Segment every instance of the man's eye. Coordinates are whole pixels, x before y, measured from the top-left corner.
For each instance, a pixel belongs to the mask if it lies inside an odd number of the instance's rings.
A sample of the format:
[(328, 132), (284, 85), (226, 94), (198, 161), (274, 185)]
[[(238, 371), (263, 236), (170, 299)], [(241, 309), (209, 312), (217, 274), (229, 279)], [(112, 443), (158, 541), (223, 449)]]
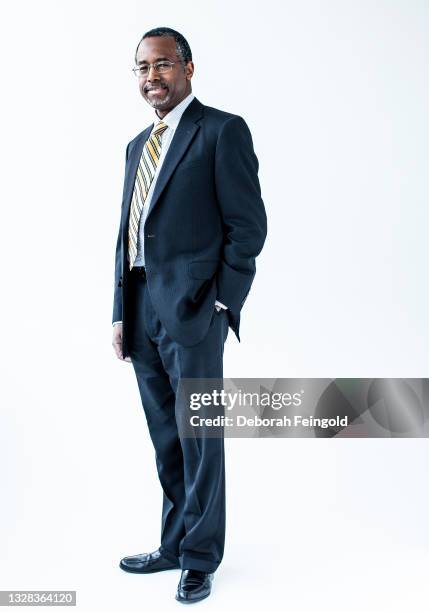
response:
[(141, 66), (143, 67), (140, 67), (139, 71), (141, 72), (139, 73), (143, 75), (148, 73), (148, 67), (146, 66)]
[(163, 69), (169, 68), (170, 64), (166, 62), (160, 62), (156, 64), (157, 69), (158, 68)]

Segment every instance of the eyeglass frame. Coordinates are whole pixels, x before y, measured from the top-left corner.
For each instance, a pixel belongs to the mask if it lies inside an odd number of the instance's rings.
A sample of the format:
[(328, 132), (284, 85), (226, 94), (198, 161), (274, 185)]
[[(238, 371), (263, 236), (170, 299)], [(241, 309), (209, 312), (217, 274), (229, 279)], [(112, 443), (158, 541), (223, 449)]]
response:
[[(183, 60), (176, 61), (164, 60), (158, 60), (158, 61), (151, 64), (146, 64), (143, 66), (137, 66), (131, 69), (136, 77), (140, 78), (144, 78), (144, 76), (148, 76), (150, 72), (150, 69), (153, 68), (156, 73), (159, 74), (165, 74), (165, 72), (164, 73), (158, 71), (156, 67), (156, 64), (162, 63), (166, 63), (170, 64), (170, 69), (166, 71), (167, 72), (171, 72), (172, 69), (174, 64), (182, 63), (183, 65)], [(147, 67), (148, 69), (147, 75), (142, 75), (137, 73), (144, 67)]]

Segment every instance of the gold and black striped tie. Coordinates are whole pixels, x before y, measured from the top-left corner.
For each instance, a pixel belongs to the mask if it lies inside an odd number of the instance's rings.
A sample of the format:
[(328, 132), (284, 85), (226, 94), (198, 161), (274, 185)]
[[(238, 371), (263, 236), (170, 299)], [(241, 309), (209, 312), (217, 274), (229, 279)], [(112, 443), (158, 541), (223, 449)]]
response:
[(128, 250), (129, 268), (132, 268), (137, 255), (137, 244), (140, 218), (148, 192), (156, 171), (161, 152), (162, 141), (161, 136), (168, 126), (164, 123), (161, 120), (154, 128), (144, 146), (137, 171), (131, 203), (129, 219), (128, 234)]

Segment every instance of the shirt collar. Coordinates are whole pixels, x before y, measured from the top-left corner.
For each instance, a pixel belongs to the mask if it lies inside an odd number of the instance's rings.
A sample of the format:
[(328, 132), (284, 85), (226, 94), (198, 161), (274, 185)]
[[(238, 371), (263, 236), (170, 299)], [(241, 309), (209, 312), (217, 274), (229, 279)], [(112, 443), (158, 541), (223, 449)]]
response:
[[(188, 96), (184, 98), (181, 102), (165, 115), (162, 121), (170, 128), (176, 129), (183, 114), (185, 110), (195, 97), (192, 91)], [(155, 111), (154, 126), (156, 126), (161, 120), (159, 117)]]

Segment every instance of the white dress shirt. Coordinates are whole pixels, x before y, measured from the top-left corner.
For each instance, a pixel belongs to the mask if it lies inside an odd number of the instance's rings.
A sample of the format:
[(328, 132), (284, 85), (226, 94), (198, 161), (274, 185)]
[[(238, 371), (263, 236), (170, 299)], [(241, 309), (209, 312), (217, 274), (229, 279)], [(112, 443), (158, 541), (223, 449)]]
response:
[[(148, 213), (159, 173), (172, 140), (176, 129), (185, 110), (195, 97), (193, 93), (191, 93), (186, 97), (160, 120), (155, 110), (154, 127), (161, 121), (168, 126), (161, 136), (162, 141), (161, 152), (157, 167), (144, 203), (143, 209), (140, 216), (139, 229), (137, 245), (137, 255), (133, 266), (145, 266), (144, 253), (144, 226), (147, 214)], [(227, 309), (227, 306), (216, 300), (215, 305), (221, 308)], [(116, 320), (113, 325), (122, 322)]]

